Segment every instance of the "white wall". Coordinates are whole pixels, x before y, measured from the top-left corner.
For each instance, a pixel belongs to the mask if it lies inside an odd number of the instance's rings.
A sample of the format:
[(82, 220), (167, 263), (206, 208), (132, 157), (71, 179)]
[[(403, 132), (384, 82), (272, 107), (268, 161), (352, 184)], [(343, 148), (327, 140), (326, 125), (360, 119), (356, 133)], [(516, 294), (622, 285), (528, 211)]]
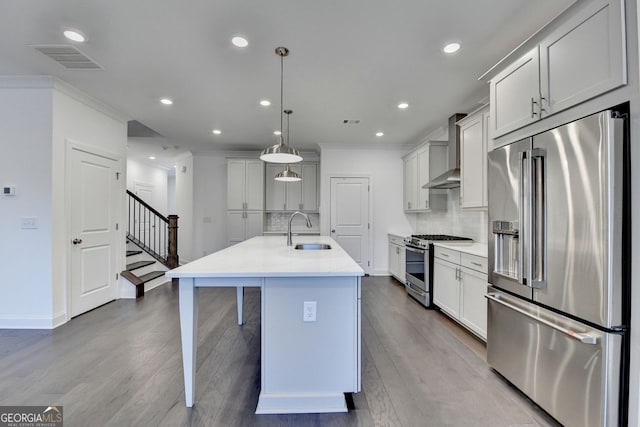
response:
[(177, 214), (176, 201), (176, 177), (175, 173), (170, 173), (167, 178), (167, 213), (171, 215)]
[[(69, 242), (66, 184), (66, 149), (68, 140), (91, 146), (119, 155), (124, 159), (126, 147), (126, 120), (75, 89), (50, 77), (34, 76), (0, 77), (0, 126), (4, 149), (12, 154), (0, 158), (0, 185), (17, 185), (16, 197), (0, 199), (2, 214), (0, 221), (1, 238), (0, 255), (8, 267), (3, 274), (4, 285), (0, 287), (0, 328), (51, 328), (67, 321), (67, 274)], [(37, 216), (38, 228), (34, 230), (20, 229), (20, 217)], [(124, 266), (124, 243), (119, 251), (119, 268)], [(124, 198), (124, 176), (122, 182), (122, 202)]]
[(184, 264), (198, 258), (193, 252), (194, 208), (194, 158), (190, 152), (176, 158), (176, 212), (178, 216), (178, 249), (179, 263)]
[(144, 200), (148, 203), (155, 209), (165, 216), (169, 214), (168, 201), (168, 172), (165, 168), (157, 167), (132, 159), (127, 159), (127, 176), (126, 183), (127, 189), (135, 194), (135, 184), (143, 184), (147, 186), (153, 187), (153, 200)]
[[(52, 91), (50, 82), (35, 82), (0, 79), (0, 131), (3, 154), (0, 158), (0, 186), (16, 185), (16, 195), (12, 197), (0, 196), (0, 258), (4, 267), (0, 281), (0, 328), (23, 327), (41, 327), (52, 322), (52, 205), (51, 181), (52, 131)], [(21, 230), (21, 217), (37, 216), (38, 229)]]
[(224, 154), (197, 155), (194, 159), (194, 248), (193, 253), (195, 257), (200, 257), (224, 248), (228, 246), (227, 239), (227, 159)]
[[(53, 251), (53, 315), (57, 322), (61, 322), (68, 312), (67, 301), (67, 292), (69, 284), (67, 275), (68, 261), (67, 254), (71, 237), (68, 230), (70, 213), (66, 203), (67, 198), (66, 161), (67, 143), (71, 141), (111, 153), (120, 158), (119, 168), (121, 173), (119, 192), (120, 196), (116, 201), (119, 205), (119, 224), (125, 224), (125, 169), (127, 130), (126, 118), (98, 103), (81, 92), (59, 81), (55, 81), (55, 89), (53, 93), (53, 155), (52, 159), (53, 221), (52, 239)], [(125, 248), (124, 227), (120, 227), (118, 241), (123, 243), (116, 247), (116, 270), (113, 274), (122, 271), (125, 266)]]
[(330, 176), (343, 174), (344, 176), (361, 175), (370, 177), (372, 208), (370, 215), (372, 226), (373, 252), (371, 262), (370, 274), (388, 274), (388, 232), (402, 232), (412, 229), (409, 218), (403, 213), (403, 169), (402, 152), (394, 150), (370, 149), (366, 150), (348, 149), (339, 149), (322, 146), (320, 156), (321, 204), (320, 208), (321, 234), (328, 235), (330, 227)]

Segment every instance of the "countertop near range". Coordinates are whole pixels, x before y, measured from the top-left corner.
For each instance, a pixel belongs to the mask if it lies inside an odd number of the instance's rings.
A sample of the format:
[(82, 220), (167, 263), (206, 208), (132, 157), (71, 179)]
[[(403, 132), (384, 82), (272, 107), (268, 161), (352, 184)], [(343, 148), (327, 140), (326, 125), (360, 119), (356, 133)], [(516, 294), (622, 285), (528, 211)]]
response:
[(441, 247), (465, 253), (482, 257), (488, 257), (488, 244), (486, 243), (473, 242), (471, 243), (461, 242), (457, 243), (447, 242), (434, 242), (434, 246)]

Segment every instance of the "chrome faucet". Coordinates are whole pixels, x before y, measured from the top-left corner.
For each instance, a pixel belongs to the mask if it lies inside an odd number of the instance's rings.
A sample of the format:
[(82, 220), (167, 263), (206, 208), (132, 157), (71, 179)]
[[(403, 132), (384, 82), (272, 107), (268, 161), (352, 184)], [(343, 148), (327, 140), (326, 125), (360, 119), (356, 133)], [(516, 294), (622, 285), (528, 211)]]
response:
[(287, 242), (287, 246), (292, 246), (292, 229), (291, 231), (293, 217), (294, 218), (298, 214), (303, 216), (306, 220), (306, 224), (307, 228), (312, 228), (312, 225), (310, 220), (307, 214), (304, 213), (299, 211), (295, 211), (291, 216), (288, 223)]

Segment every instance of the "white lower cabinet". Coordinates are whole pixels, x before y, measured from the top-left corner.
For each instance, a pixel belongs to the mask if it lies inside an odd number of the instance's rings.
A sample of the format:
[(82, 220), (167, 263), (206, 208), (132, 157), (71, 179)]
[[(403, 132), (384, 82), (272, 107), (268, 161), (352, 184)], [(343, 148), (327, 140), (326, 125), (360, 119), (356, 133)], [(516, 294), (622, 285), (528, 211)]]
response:
[(228, 211), (227, 226), (228, 240), (229, 246), (254, 237), (262, 235), (263, 227), (263, 220), (264, 216), (262, 211)]
[(440, 309), (456, 319), (459, 318), (460, 292), (460, 284), (458, 278), (458, 265), (436, 258), (434, 261), (434, 302)]
[(405, 283), (405, 250), (404, 243), (401, 237), (389, 234), (389, 273), (404, 285)]
[(487, 279), (487, 258), (438, 247), (435, 247), (433, 281), (434, 303), (446, 314), (453, 318), (482, 339), (486, 341), (487, 305), (485, 296), (488, 284)]

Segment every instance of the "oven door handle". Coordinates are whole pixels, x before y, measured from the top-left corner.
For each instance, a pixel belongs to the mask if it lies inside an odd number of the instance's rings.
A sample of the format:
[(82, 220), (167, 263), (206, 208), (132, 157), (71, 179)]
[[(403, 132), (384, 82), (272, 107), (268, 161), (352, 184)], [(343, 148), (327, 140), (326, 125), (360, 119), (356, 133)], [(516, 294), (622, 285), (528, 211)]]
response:
[(424, 254), (426, 250), (417, 248), (411, 246), (405, 245), (406, 250), (410, 250), (408, 251)]
[(414, 292), (418, 294), (422, 297), (426, 296), (427, 294), (426, 292), (421, 289), (417, 288), (410, 282), (406, 282), (406, 286), (407, 286)]

